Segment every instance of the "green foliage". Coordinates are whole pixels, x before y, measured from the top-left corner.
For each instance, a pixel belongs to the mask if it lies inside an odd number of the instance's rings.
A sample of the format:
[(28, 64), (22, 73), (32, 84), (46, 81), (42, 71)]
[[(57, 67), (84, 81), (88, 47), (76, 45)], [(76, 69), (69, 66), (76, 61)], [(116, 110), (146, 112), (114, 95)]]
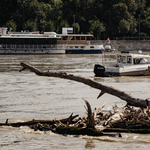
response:
[(54, 26), (54, 22), (50, 21), (46, 23), (44, 31), (49, 32), (53, 32), (55, 30)]
[(124, 19), (122, 19), (119, 24), (119, 28), (118, 26), (119, 30), (119, 33), (122, 33), (123, 35), (129, 32), (130, 28), (130, 23)]
[(5, 27), (7, 27), (9, 32), (10, 28), (12, 32), (13, 30), (13, 32), (16, 31), (16, 27), (17, 27), (16, 23), (12, 20), (11, 20), (7, 21), (7, 23), (5, 25)]
[[(65, 27), (70, 26), (75, 26), (76, 32), (76, 33), (80, 33), (80, 32), (84, 33), (92, 31), (95, 36), (105, 36), (105, 37), (125, 35), (128, 36), (134, 36), (138, 32), (139, 24), (139, 14), (140, 16), (140, 30), (145, 34), (150, 35), (150, 0), (2, 0), (0, 7), (0, 15), (1, 13), (0, 22), (0, 26), (12, 27), (14, 32), (15, 30), (19, 31), (24, 29), (32, 31), (34, 30), (45, 31), (54, 31), (60, 33), (63, 26)], [(74, 24), (74, 18), (75, 20), (75, 25)]]
[(74, 30), (75, 28), (75, 33), (79, 33), (80, 29), (80, 27), (78, 23), (73, 23), (72, 26)]
[(146, 33), (142, 32), (141, 31), (140, 36), (144, 38), (144, 37), (148, 37), (148, 35)]
[(15, 21), (12, 17), (12, 16), (18, 8), (17, 7), (18, 5), (17, 0), (1, 0), (0, 3), (0, 26), (4, 26), (6, 23), (7, 22), (10, 20), (14, 20), (15, 23)]
[(93, 21), (95, 20), (91, 20), (89, 21), (90, 25), (90, 29), (92, 33), (93, 32), (94, 35), (99, 35), (106, 30), (105, 29), (105, 28), (102, 22), (101, 24), (99, 20)]
[(62, 20), (60, 23), (59, 30), (58, 28), (58, 33), (61, 34), (62, 32), (62, 27), (69, 27), (68, 22), (66, 20)]
[(32, 31), (36, 31), (37, 30), (36, 23), (36, 22), (28, 20), (24, 25), (24, 30), (29, 30), (31, 32)]
[(107, 32), (110, 34), (113, 33), (115, 35), (117, 35), (119, 33), (119, 29), (118, 28), (121, 20), (126, 19), (124, 20), (128, 20), (130, 19), (130, 15), (128, 11), (128, 6), (127, 8), (126, 4), (122, 3), (117, 4), (113, 5), (111, 9), (107, 11), (104, 15), (105, 17), (104, 21), (106, 25)]

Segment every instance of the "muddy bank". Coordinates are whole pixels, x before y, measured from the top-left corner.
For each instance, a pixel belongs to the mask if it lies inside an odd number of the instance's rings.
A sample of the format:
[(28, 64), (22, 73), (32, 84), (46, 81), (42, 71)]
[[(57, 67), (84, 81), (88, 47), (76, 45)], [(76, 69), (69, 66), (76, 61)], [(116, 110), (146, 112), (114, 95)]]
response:
[[(150, 51), (150, 41), (148, 40), (140, 40), (142, 41), (134, 40), (111, 40), (111, 44), (115, 49), (122, 50), (130, 50), (128, 51), (137, 50)], [(107, 41), (101, 40), (94, 40), (90, 42), (92, 43), (90, 44), (102, 44), (107, 43)]]

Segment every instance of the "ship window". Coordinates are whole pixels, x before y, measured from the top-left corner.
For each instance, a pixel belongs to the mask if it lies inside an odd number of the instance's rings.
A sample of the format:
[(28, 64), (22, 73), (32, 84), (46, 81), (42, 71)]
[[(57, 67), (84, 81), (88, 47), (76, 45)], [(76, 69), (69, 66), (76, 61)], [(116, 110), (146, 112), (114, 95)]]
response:
[(127, 56), (127, 63), (131, 63), (131, 56)]
[(71, 36), (69, 36), (69, 40), (73, 40), (73, 37)]
[(57, 43), (57, 39), (55, 38), (17, 38), (13, 37), (15, 38), (0, 38), (0, 44), (28, 44), (26, 45), (31, 44), (40, 44), (38, 45), (45, 44), (56, 44)]
[(139, 64), (140, 63), (140, 59), (134, 59), (134, 64)]
[(80, 37), (78, 36), (77, 35), (76, 40), (80, 40)]
[(26, 44), (25, 41), (25, 39), (23, 39), (22, 38), (22, 43), (21, 40), (20, 41), (21, 43), (18, 43), (21, 44)]
[(78, 46), (75, 46), (75, 48), (78, 48)]
[(117, 58), (118, 63), (126, 63), (126, 56), (124, 56), (118, 55)]
[(12, 38), (11, 41), (13, 45), (15, 42), (15, 38)]
[(81, 40), (85, 40), (85, 37), (83, 36), (82, 35)]
[(144, 58), (137, 58), (135, 59), (134, 60), (134, 64), (144, 64), (148, 63), (148, 59)]
[(84, 46), (81, 46), (81, 48), (84, 48)]
[(62, 36), (64, 37), (61, 39), (66, 40), (69, 38), (67, 36)]
[(28, 39), (24, 38), (24, 40), (22, 37), (21, 42), (22, 40), (22, 44), (28, 44)]
[(75, 39), (74, 35), (71, 40), (75, 40)]
[(39, 44), (38, 39), (36, 37), (34, 40), (34, 44)]
[(149, 61), (145, 58), (141, 58), (140, 61), (141, 64), (144, 64), (148, 62)]
[(90, 46), (90, 48), (94, 48), (94, 46)]
[(6, 39), (6, 44), (11, 44), (11, 39)]
[(57, 43), (56, 39), (52, 39), (52, 43), (50, 44), (56, 44)]

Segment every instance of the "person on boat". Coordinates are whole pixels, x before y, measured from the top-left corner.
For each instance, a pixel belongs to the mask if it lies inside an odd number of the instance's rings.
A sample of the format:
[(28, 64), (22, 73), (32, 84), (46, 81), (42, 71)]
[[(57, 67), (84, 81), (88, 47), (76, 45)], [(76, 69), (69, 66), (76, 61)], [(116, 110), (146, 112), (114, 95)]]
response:
[(127, 63), (131, 63), (131, 57), (128, 57), (128, 59)]

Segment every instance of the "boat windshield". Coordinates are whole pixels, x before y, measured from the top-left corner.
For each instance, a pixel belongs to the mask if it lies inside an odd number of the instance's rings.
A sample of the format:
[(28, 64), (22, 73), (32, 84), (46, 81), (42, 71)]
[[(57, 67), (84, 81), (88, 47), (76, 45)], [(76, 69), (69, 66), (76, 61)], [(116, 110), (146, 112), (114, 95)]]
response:
[(133, 60), (134, 64), (150, 64), (150, 58), (149, 57), (145, 57), (143, 58), (134, 58)]
[(125, 64), (129, 64), (129, 65), (133, 64), (137, 65), (135, 64), (150, 64), (150, 57), (146, 56), (141, 55), (143, 56), (136, 55), (138, 56), (136, 56), (132, 55), (134, 56), (130, 55), (117, 55), (117, 63)]
[(126, 63), (126, 56), (118, 55), (117, 56), (117, 62), (120, 63)]

